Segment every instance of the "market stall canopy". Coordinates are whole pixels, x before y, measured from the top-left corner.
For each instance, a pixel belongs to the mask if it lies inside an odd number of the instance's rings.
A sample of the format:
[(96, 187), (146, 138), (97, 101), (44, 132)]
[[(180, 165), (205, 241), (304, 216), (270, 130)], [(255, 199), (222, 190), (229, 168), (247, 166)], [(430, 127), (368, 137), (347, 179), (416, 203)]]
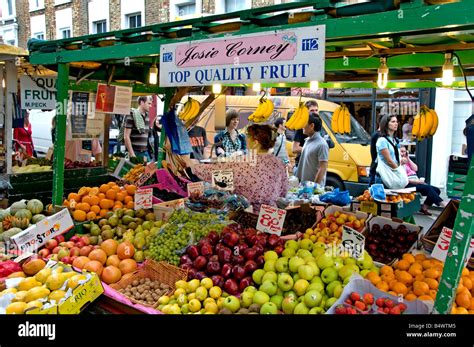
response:
[(0, 43), (0, 61), (10, 60), (14, 59), (17, 57), (25, 56), (24, 57), (28, 56), (28, 51), (18, 47), (6, 44)]
[(253, 33), (318, 25), (326, 25), (326, 44), (325, 81), (375, 81), (381, 57), (386, 57), (390, 72), (390, 80), (431, 80), (440, 77), (446, 51), (455, 53), (467, 76), (474, 74), (474, 23), (471, 18), (474, 11), (474, 1), (430, 0), (382, 0), (352, 5), (338, 6), (327, 0), (310, 1), (284, 4), (154, 25), (131, 29), (53, 41), (30, 41), (30, 62), (53, 68), (58, 63), (71, 63), (70, 75), (80, 78), (84, 76), (91, 80), (121, 80), (146, 83), (149, 69), (153, 64), (159, 62), (160, 46), (166, 44)]

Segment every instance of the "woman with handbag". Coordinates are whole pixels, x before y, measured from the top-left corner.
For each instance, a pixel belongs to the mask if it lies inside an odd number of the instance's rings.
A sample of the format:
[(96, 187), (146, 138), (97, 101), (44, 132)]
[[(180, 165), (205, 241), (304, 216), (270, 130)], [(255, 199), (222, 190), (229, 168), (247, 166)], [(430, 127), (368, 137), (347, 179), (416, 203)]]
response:
[(386, 187), (393, 189), (400, 189), (405, 188), (408, 183), (408, 177), (405, 170), (402, 165), (406, 164), (407, 160), (408, 159), (400, 157), (398, 141), (394, 135), (398, 128), (398, 121), (396, 116), (390, 115), (386, 115), (382, 117), (380, 124), (380, 129), (381, 137), (376, 141), (377, 157), (377, 173)]

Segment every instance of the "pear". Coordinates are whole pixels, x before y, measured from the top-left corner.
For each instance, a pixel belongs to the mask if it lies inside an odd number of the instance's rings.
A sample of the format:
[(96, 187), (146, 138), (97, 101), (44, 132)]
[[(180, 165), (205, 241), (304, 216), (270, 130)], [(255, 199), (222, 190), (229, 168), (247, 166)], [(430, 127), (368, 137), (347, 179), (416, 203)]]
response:
[(35, 279), (43, 284), (45, 283), (47, 279), (52, 273), (52, 269), (50, 268), (45, 268), (41, 270), (35, 275)]

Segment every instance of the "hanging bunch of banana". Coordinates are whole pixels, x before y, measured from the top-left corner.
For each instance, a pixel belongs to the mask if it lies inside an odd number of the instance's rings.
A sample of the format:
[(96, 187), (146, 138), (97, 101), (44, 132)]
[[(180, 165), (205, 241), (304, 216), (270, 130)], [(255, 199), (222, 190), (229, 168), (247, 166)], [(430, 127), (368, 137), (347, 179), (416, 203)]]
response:
[(415, 116), (412, 131), (412, 137), (417, 139), (419, 141), (423, 140), (434, 135), (438, 127), (438, 122), (439, 122), (437, 113), (433, 110), (428, 108), (428, 107), (424, 105), (420, 108), (420, 112)]
[(248, 118), (248, 120), (253, 122), (256, 123), (260, 123), (264, 122), (269, 119), (272, 114), (274, 109), (274, 105), (272, 101), (264, 97), (260, 97), (259, 104), (257, 108)]
[(183, 109), (182, 110), (179, 114), (178, 116), (182, 121), (186, 122), (193, 119), (199, 114), (200, 108), (200, 103), (196, 100), (190, 97), (188, 97), (188, 99), (184, 105)]
[(331, 128), (334, 133), (345, 134), (351, 134), (351, 129), (350, 114), (348, 109), (346, 105), (342, 103), (341, 106), (337, 107), (333, 114), (331, 122)]
[(291, 130), (297, 130), (302, 129), (307, 125), (309, 118), (309, 110), (305, 104), (304, 102), (300, 102), (298, 107), (290, 119), (286, 124), (286, 127)]

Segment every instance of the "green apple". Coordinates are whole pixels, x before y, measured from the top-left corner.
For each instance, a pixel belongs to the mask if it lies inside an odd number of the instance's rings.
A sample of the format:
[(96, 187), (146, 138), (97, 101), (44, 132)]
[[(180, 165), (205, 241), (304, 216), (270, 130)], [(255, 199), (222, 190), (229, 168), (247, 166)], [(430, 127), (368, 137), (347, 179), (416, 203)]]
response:
[(319, 247), (314, 247), (312, 252), (312, 256), (316, 259), (321, 255), (325, 253), (326, 252), (325, 248)]
[(285, 249), (290, 248), (294, 249), (295, 251), (296, 252), (299, 248), (299, 243), (297, 241), (293, 240), (289, 240), (285, 242)]
[(253, 299), (254, 293), (250, 292), (246, 292), (244, 291), (241, 295), (241, 301), (242, 307), (247, 308), (253, 303)]
[(223, 307), (229, 310), (234, 313), (238, 311), (240, 308), (240, 300), (236, 297), (232, 295), (230, 296), (229, 296), (224, 300)]
[(208, 296), (208, 292), (206, 288), (203, 286), (201, 286), (197, 288), (195, 294), (196, 292), (196, 299), (201, 300), (199, 301), (204, 301), (207, 297)]
[(347, 265), (352, 264), (356, 265), (356, 259), (355, 259), (351, 257), (348, 257), (344, 259), (344, 265)]
[(283, 296), (279, 295), (275, 295), (270, 298), (270, 301), (276, 305), (279, 311), (282, 307), (283, 298), (284, 300)]
[(340, 297), (343, 291), (343, 285), (341, 284), (336, 285), (333, 289), (333, 297), (338, 298)]
[(337, 280), (333, 281), (326, 286), (326, 292), (329, 298), (334, 296), (333, 293), (335, 287), (339, 285), (340, 286), (342, 287), (342, 283), (340, 281)]
[(314, 307), (309, 310), (308, 314), (324, 314), (325, 312), (323, 308), (319, 307)]
[(380, 272), (380, 268), (378, 268), (378, 267), (374, 265), (370, 270), (371, 271), (372, 271), (378, 274), (379, 276)]
[(302, 303), (298, 303), (295, 308), (293, 314), (308, 314), (309, 310), (309, 308), (303, 303), (305, 302), (300, 302)]
[(288, 272), (289, 268), (288, 261), (289, 263), (289, 258), (287, 257), (282, 257), (277, 260), (276, 259), (275, 268), (276, 271), (281, 273)]
[(289, 258), (293, 257), (296, 253), (295, 249), (291, 248), (285, 248), (282, 253), (282, 256)]
[(296, 299), (297, 297), (296, 293), (292, 290), (288, 290), (290, 291), (286, 291), (284, 294), (284, 297), (292, 296), (293, 297)]
[(269, 271), (264, 274), (262, 278), (262, 283), (269, 280), (272, 281), (276, 282), (278, 277), (276, 273), (272, 271)]
[(300, 278), (310, 281), (314, 276), (313, 268), (309, 265), (300, 265), (298, 269), (298, 274), (300, 277)]
[(311, 283), (320, 283), (324, 288), (324, 283), (321, 278), (320, 276), (315, 276), (311, 281)]
[(319, 269), (323, 270), (327, 268), (332, 267), (334, 266), (334, 262), (333, 258), (325, 254), (323, 254), (319, 256), (317, 260), (317, 265), (319, 268)]
[(183, 306), (183, 305), (188, 303), (188, 299), (186, 295), (186, 294), (183, 293), (182, 295), (181, 293), (177, 299), (177, 302), (179, 306)]
[(294, 282), (295, 282), (300, 279), (300, 277), (297, 273), (292, 276), (294, 277), (292, 277)]
[(350, 277), (346, 277), (343, 282), (343, 286), (347, 285), (350, 281), (351, 277), (350, 275)]
[(367, 274), (372, 270), (368, 269), (363, 269), (365, 270), (360, 271), (360, 275), (364, 278), (368, 275)]
[(295, 254), (301, 258), (312, 257), (312, 255), (310, 251), (305, 249), (299, 249), (297, 253)]
[(328, 267), (323, 270), (320, 277), (321, 277), (322, 281), (327, 284), (336, 280), (337, 280), (338, 276), (338, 273), (334, 267)]
[(314, 283), (310, 283), (310, 284), (307, 289), (307, 292), (317, 290), (315, 291), (320, 291), (318, 292), (323, 293), (324, 291), (324, 285), (321, 283), (317, 283), (318, 282)]
[(341, 269), (344, 265), (343, 260), (341, 257), (337, 257), (335, 258), (334, 259), (334, 266), (336, 269), (337, 270)]
[(326, 249), (327, 245), (323, 242), (317, 241), (319, 242), (314, 243), (313, 247), (313, 251), (316, 248), (321, 248)]
[(339, 298), (332, 297), (328, 299), (325, 304), (325, 309), (328, 310), (331, 306), (335, 305), (334, 304), (338, 299)]
[(181, 306), (181, 313), (186, 314), (188, 314), (190, 310), (189, 311), (189, 307), (188, 304), (185, 304)]
[(244, 291), (245, 292), (249, 292), (253, 294), (258, 291), (256, 287), (254, 286), (249, 286), (245, 288)]
[(266, 273), (265, 274), (265, 270), (261, 269), (258, 269), (253, 272), (252, 277), (253, 281), (257, 284), (261, 284), (262, 282), (263, 277)]
[(194, 279), (190, 281), (189, 281), (186, 289), (187, 293), (192, 293), (196, 291), (196, 290), (200, 285), (200, 281), (198, 279)]
[(268, 294), (264, 292), (260, 291), (258, 291), (254, 294), (253, 299), (253, 303), (255, 304), (262, 305), (265, 303), (270, 301), (270, 298)]
[(264, 252), (264, 260), (266, 261), (271, 260), (275, 260), (275, 262), (278, 258), (278, 254), (275, 251), (271, 250)]
[(288, 274), (286, 273), (281, 273), (278, 275), (278, 279), (277, 283), (279, 288), (284, 291), (288, 291), (292, 289), (294, 284), (293, 278)]
[(276, 294), (278, 287), (276, 282), (275, 281), (267, 280), (260, 285), (259, 290), (260, 291), (262, 291), (266, 293), (270, 296), (272, 296)]
[(282, 302), (282, 309), (285, 314), (293, 314), (295, 308), (298, 303), (294, 296), (288, 296), (284, 298)]
[(300, 241), (300, 248), (306, 250), (312, 250), (313, 246), (313, 242), (309, 239), (304, 239)]
[(348, 264), (350, 265), (344, 265), (338, 272), (339, 277), (343, 280), (348, 277), (353, 276), (351, 275), (357, 272), (359, 272), (354, 269), (354, 267), (356, 267), (358, 271), (358, 267), (357, 266), (353, 264)]
[(298, 296), (300, 296), (304, 295), (308, 286), (309, 286), (309, 282), (307, 280), (303, 279), (300, 279), (294, 283), (293, 289)]
[(208, 290), (213, 287), (213, 282), (211, 278), (207, 277), (206, 277), (201, 280), (201, 286), (205, 287)]
[(312, 267), (314, 276), (319, 276), (320, 274), (320, 270), (315, 261), (308, 261), (306, 264)]
[(316, 262), (315, 258), (311, 255), (308, 256), (304, 257), (303, 256), (303, 260), (304, 260), (306, 264), (310, 262)]
[(298, 256), (294, 256), (289, 259), (289, 270), (294, 273), (297, 273), (298, 271), (299, 266), (304, 265), (305, 263), (304, 259)]
[(374, 264), (372, 259), (369, 255), (365, 253), (362, 260), (357, 260), (357, 264), (361, 270), (367, 269), (371, 269), (372, 268)]
[(322, 299), (322, 295), (319, 291), (315, 290), (313, 290), (306, 292), (306, 294), (304, 296), (304, 302), (307, 307), (310, 308), (317, 306), (321, 303)]
[(276, 314), (278, 313), (278, 309), (276, 304), (272, 302), (267, 302), (261, 306), (260, 310), (260, 314)]
[(284, 296), (282, 295), (284, 295), (284, 291), (282, 290), (278, 287), (276, 295)]
[(275, 272), (275, 266), (276, 260), (266, 260), (264, 264), (264, 270), (267, 272), (271, 272), (269, 271)]

